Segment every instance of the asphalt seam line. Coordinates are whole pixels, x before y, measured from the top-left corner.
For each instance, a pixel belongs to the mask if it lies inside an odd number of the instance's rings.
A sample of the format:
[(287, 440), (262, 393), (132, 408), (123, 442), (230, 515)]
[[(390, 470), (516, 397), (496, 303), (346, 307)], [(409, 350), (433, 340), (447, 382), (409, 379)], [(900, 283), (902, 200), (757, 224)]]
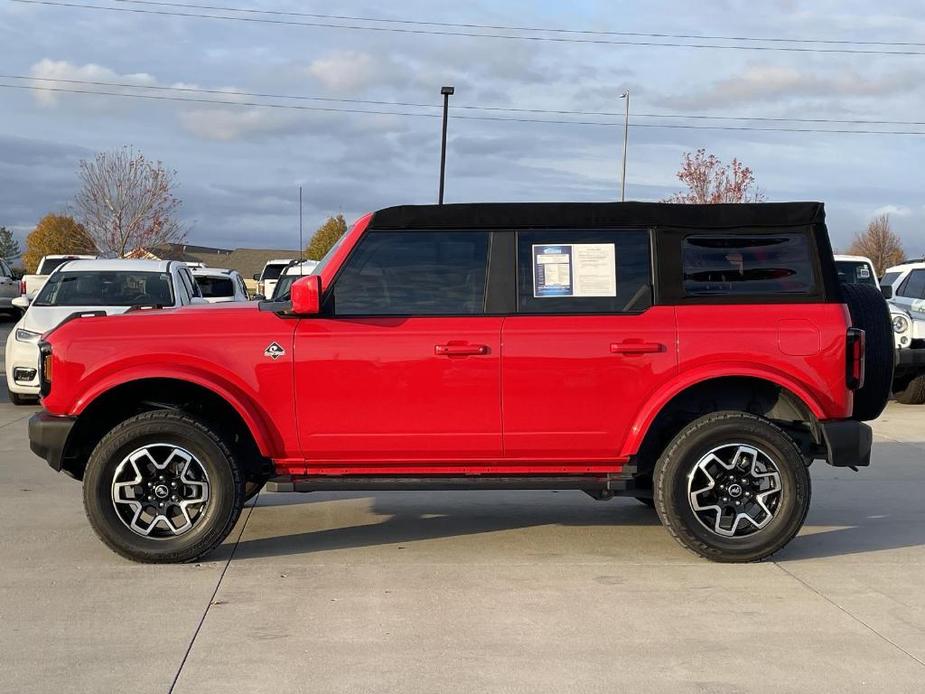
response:
[(224, 566), (214, 589), (203, 612), (174, 677), (168, 690), (167, 694), (172, 694), (179, 680), (180, 676), (203, 625), (210, 609), (214, 602), (222, 583), (226, 573), (234, 557), (253, 510), (256, 506), (260, 494), (259, 491), (248, 511), (230, 554)]
[(850, 618), (893, 647), (913, 660), (921, 666), (925, 668), (925, 662), (876, 629), (860, 618), (844, 608), (833, 600), (819, 591), (806, 581), (797, 576), (785, 568), (779, 562), (771, 562), (778, 568), (787, 575), (824, 600)]
[(27, 414), (14, 420), (0, 425), (0, 429), (7, 427), (22, 421), (26, 419), (32, 415)]

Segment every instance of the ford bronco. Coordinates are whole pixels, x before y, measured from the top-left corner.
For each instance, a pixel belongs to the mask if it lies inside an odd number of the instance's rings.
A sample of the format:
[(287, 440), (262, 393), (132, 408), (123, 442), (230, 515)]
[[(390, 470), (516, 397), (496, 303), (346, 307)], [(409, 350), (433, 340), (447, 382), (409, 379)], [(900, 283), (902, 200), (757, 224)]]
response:
[(802, 527), (811, 499), (810, 462), (853, 468), (869, 465), (872, 435), (864, 421), (877, 417), (887, 401), (893, 365), (891, 326), (885, 300), (873, 286), (839, 284), (821, 203), (774, 203), (702, 206), (643, 203), (526, 203), (393, 207), (362, 217), (313, 270), (276, 301), (73, 318), (42, 337), (40, 375), (44, 408), (28, 424), (32, 449), (53, 467), (83, 481), (86, 513), (99, 537), (118, 554), (142, 562), (192, 561), (218, 546), (236, 523), (245, 501), (266, 485), (278, 491), (355, 490), (576, 489), (600, 500), (629, 495), (654, 508), (665, 527), (683, 546), (709, 559), (730, 562), (761, 560), (783, 547)]

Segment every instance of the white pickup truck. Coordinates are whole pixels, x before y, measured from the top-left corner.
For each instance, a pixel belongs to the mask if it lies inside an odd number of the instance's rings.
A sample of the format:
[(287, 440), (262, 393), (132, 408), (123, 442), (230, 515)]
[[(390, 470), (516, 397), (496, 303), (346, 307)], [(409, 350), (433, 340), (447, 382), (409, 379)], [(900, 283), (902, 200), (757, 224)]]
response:
[(94, 260), (98, 256), (90, 255), (46, 255), (40, 261), (35, 274), (28, 275), (24, 275), (20, 284), (21, 290), (21, 294), (31, 299), (35, 297), (47, 281), (49, 275), (58, 267), (65, 262), (72, 260)]

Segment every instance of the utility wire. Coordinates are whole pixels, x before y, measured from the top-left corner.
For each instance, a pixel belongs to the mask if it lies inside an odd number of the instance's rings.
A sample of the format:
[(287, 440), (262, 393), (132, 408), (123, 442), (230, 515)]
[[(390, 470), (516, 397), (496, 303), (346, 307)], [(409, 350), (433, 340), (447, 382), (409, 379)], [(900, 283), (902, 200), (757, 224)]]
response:
[[(388, 111), (259, 102), (236, 100), (207, 99), (156, 94), (131, 94), (120, 92), (11, 84), (0, 84), (0, 88), (35, 91), (42, 91), (152, 100), (267, 108), (290, 110), (412, 117), (441, 118), (441, 114)], [(719, 126), (709, 125), (634, 123), (634, 128), (652, 128), (698, 130), (749, 131), (791, 133), (851, 134), (923, 136), (925, 131), (797, 128), (793, 127), (775, 128), (748, 126)], [(595, 121), (565, 120), (466, 115), (454, 115), (455, 120), (575, 125), (613, 127), (623, 127), (622, 123)]]
[[(144, 85), (135, 83), (113, 82), (0, 74), (0, 79), (57, 83), (126, 88), (132, 89), (264, 98), (370, 105), (441, 109), (443, 105), (412, 102), (328, 97), (243, 91), (235, 89), (212, 89), (183, 86)], [(823, 124), (872, 125), (925, 126), (925, 121), (775, 117), (763, 116), (740, 116), (697, 114), (634, 113), (633, 118), (681, 119), (704, 120), (814, 123)], [(454, 104), (454, 109), (477, 111), (608, 117), (623, 117), (624, 113), (512, 107), (464, 105)]]
[(189, 3), (165, 2), (150, 0), (110, 0), (115, 3), (234, 12), (273, 16), (285, 16), (337, 20), (454, 28), (533, 32), (574, 34), (585, 35), (643, 37), (648, 38), (661, 38), (781, 43), (807, 43), (833, 45), (861, 45), (899, 47), (910, 46), (925, 47), (925, 42), (814, 39), (800, 38), (737, 36), (616, 31), (571, 29), (555, 27), (538, 27), (429, 21), (302, 12), (298, 11), (271, 10)]
[(881, 55), (912, 56), (925, 54), (923, 50), (894, 50), (781, 46), (727, 45), (708, 43), (688, 43), (645, 41), (625, 39), (587, 38), (556, 36), (535, 36), (419, 28), (342, 24), (320, 21), (302, 21), (193, 12), (179, 12), (171, 10), (142, 9), (137, 7), (115, 7), (80, 4), (55, 0), (9, 0), (17, 3), (136, 14), (184, 17), (233, 21), (237, 22), (377, 32), (456, 37), (489, 38), (494, 39), (575, 44), (686, 48), (831, 54)]

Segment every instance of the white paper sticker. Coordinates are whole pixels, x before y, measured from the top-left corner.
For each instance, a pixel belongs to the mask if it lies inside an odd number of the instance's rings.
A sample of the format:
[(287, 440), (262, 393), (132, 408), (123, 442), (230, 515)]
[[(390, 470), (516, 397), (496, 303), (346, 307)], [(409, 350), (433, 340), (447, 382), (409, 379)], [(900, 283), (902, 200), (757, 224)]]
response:
[(534, 244), (532, 248), (534, 264), (534, 293), (534, 298), (562, 297), (616, 297), (615, 254), (615, 244), (552, 244), (542, 245)]

